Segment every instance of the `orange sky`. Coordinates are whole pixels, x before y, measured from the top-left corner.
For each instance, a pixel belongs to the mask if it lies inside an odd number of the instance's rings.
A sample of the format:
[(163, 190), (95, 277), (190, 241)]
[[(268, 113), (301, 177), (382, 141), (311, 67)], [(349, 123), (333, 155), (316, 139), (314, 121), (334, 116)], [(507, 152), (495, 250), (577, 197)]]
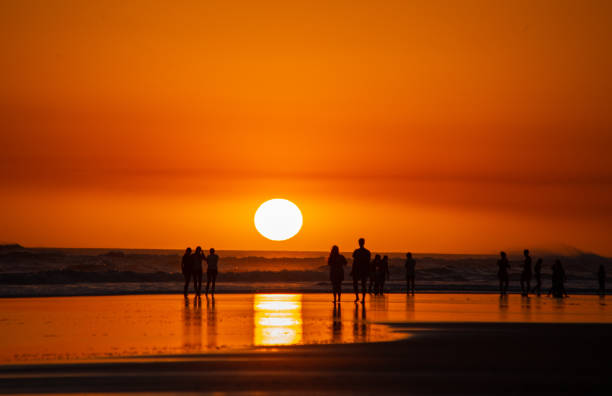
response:
[[(354, 1), (261, 1), (158, 2), (154, 1), (21, 1), (0, 3), (0, 203), (3, 209), (0, 242), (17, 242), (28, 246), (180, 248), (198, 243), (223, 249), (269, 249), (326, 250), (334, 242), (349, 251), (361, 235), (374, 250), (448, 252), (492, 252), (503, 249), (568, 245), (612, 256), (612, 23), (611, 1)], [(277, 197), (291, 199), (303, 210), (305, 226), (298, 236), (286, 242), (269, 242), (254, 231), (253, 212), (262, 201)]]

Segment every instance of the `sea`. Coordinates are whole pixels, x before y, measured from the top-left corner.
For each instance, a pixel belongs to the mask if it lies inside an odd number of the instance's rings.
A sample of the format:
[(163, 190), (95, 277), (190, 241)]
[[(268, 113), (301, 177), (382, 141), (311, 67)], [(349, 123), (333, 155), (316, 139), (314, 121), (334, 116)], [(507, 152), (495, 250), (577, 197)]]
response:
[[(0, 245), (0, 297), (24, 297), (182, 293), (184, 278), (179, 270), (183, 250), (155, 249), (126, 249), (30, 248), (17, 245)], [(219, 250), (219, 271), (216, 293), (317, 293), (330, 291), (329, 272), (327, 264), (328, 252)], [(493, 293), (498, 291), (497, 255), (413, 253), (416, 263), (416, 287), (418, 292), (434, 293), (438, 292)], [(571, 294), (594, 294), (598, 289), (597, 272), (602, 264), (609, 274), (612, 269), (612, 258), (577, 251), (567, 254), (534, 251), (532, 255), (534, 264), (537, 258), (543, 258), (542, 289), (545, 294), (551, 286), (551, 267), (556, 258), (562, 261), (567, 277), (566, 289)], [(385, 284), (385, 292), (401, 293), (406, 291), (405, 283), (404, 252), (375, 252), (389, 257), (390, 280)], [(510, 292), (520, 292), (520, 276), (523, 260), (521, 252), (510, 252)], [(343, 252), (350, 262), (345, 271), (344, 292), (352, 292), (350, 252)], [(533, 278), (531, 287), (536, 286)]]

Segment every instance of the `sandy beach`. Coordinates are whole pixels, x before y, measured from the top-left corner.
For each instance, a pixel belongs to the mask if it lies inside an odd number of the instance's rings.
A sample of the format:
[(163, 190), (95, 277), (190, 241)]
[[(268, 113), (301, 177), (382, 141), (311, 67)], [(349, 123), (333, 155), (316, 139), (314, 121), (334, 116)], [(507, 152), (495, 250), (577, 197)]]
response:
[(0, 393), (146, 392), (251, 392), (300, 394), (321, 393), (504, 394), (515, 393), (607, 393), (611, 386), (609, 357), (612, 350), (612, 312), (605, 300), (595, 296), (576, 296), (560, 301), (543, 297), (526, 299), (514, 295), (502, 300), (495, 295), (433, 294), (410, 297), (399, 295), (373, 298), (364, 305), (343, 301), (339, 313), (325, 294), (232, 295), (227, 294), (199, 305), (176, 295), (9, 299), (1, 299), (0, 331), (3, 341), (0, 351)]

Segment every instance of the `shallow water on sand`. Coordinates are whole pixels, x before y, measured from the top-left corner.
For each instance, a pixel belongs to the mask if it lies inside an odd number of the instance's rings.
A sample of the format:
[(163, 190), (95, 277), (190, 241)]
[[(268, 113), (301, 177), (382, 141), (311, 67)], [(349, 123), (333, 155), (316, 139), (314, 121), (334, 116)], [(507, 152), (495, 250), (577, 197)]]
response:
[(28, 298), (0, 299), (0, 364), (41, 361), (85, 360), (129, 356), (191, 354), (290, 345), (390, 341), (411, 336), (395, 332), (381, 322), (544, 322), (612, 323), (612, 310), (605, 299), (594, 296), (575, 296), (562, 300), (540, 297), (523, 298), (515, 294), (501, 300), (496, 294), (426, 294), (407, 297), (399, 294), (368, 298), (365, 306), (350, 301), (352, 296), (346, 295), (343, 304), (333, 305), (329, 294), (223, 294), (214, 299), (185, 300), (180, 295), (157, 295), (90, 297)]

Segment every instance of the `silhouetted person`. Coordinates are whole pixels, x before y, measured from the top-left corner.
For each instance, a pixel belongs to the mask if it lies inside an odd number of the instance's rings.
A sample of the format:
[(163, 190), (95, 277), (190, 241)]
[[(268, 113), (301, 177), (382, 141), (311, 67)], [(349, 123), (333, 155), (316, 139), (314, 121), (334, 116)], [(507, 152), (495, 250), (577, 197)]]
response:
[(415, 271), (416, 263), (412, 256), (411, 252), (406, 253), (405, 269), (406, 267), (406, 274), (407, 294), (412, 293), (414, 296), (415, 290)]
[(559, 284), (561, 292), (564, 298), (565, 297), (569, 297), (569, 296), (565, 288), (565, 283), (567, 279), (564, 269), (560, 260), (558, 260), (558, 269), (560, 277), (559, 278)]
[(212, 282), (211, 294), (214, 298), (216, 279), (218, 272), (218, 266), (219, 256), (215, 253), (215, 249), (211, 248), (209, 251), (210, 253), (207, 259), (207, 279), (206, 292), (206, 296), (208, 296), (209, 288)]
[(369, 263), (368, 270), (368, 276), (369, 282), (368, 293), (370, 294), (374, 293), (376, 294), (378, 290), (377, 268), (379, 267), (381, 260), (381, 256), (378, 254), (376, 254), (373, 260)]
[(184, 295), (187, 299), (188, 295), (188, 289), (191, 277), (192, 271), (192, 250), (188, 247), (185, 252), (182, 258), (181, 263), (181, 271), (184, 276), (185, 280), (184, 289)]
[(355, 302), (359, 302), (359, 292), (358, 287), (361, 280), (362, 288), (362, 303), (365, 303), (365, 296), (367, 289), (368, 272), (371, 256), (370, 251), (364, 247), (365, 239), (361, 238), (358, 241), (360, 247), (353, 252), (353, 265), (351, 273), (353, 280), (353, 286), (356, 297)]
[(536, 282), (536, 286), (534, 287), (533, 292), (537, 292), (537, 296), (539, 297), (541, 293), (541, 274), (542, 260), (543, 259), (539, 258), (536, 263), (534, 267), (534, 274)]
[(552, 270), (552, 285), (551, 289), (548, 294), (549, 296), (552, 292), (553, 297), (558, 298), (562, 298), (568, 296), (566, 291), (564, 285), (566, 278), (565, 272), (559, 259), (557, 259), (553, 265)]
[(384, 289), (385, 281), (389, 279), (389, 275), (388, 256), (385, 255), (380, 262), (377, 268), (377, 287), (378, 285), (377, 294), (382, 296), (384, 293)]
[(598, 271), (599, 295), (603, 295), (602, 296), (606, 294), (605, 284), (606, 282), (606, 275), (605, 268), (603, 264), (601, 264)]
[(523, 268), (521, 274), (520, 284), (521, 286), (521, 296), (528, 296), (530, 288), (530, 284), (532, 273), (532, 260), (529, 254), (529, 250), (525, 249), (524, 252), (524, 256), (525, 258)]
[(334, 303), (341, 301), (341, 294), (342, 282), (344, 279), (344, 268), (347, 264), (347, 261), (345, 257), (339, 253), (339, 249), (338, 246), (334, 245), (331, 250), (330, 255), (328, 259), (328, 265), (330, 268), (330, 280), (332, 284), (332, 288)]
[(509, 278), (508, 270), (510, 266), (506, 253), (502, 251), (500, 254), (500, 258), (497, 263), (498, 269), (498, 273), (497, 273), (499, 281), (500, 295), (506, 295), (508, 290)]
[(201, 293), (202, 285), (202, 276), (203, 272), (202, 265), (202, 261), (206, 259), (201, 247), (197, 246), (195, 251), (192, 257), (193, 263), (192, 270), (192, 274), (194, 283), (194, 287), (196, 295), (196, 297), (200, 297)]

